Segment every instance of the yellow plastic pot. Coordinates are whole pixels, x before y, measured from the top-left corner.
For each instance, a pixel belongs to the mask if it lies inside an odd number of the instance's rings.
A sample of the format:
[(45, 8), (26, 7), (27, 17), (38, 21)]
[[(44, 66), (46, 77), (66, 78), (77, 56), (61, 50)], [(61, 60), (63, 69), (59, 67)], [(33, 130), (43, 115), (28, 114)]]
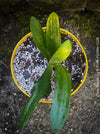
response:
[[(86, 66), (84, 77), (81, 83), (80, 84), (71, 94), (72, 96), (77, 90), (78, 92), (78, 90), (83, 84), (86, 78), (88, 69), (88, 63), (86, 54), (82, 46), (76, 37), (72, 34), (66, 30), (62, 29), (60, 29), (61, 34), (63, 34), (67, 36), (68, 35), (80, 46), (83, 52), (85, 58)], [(13, 79), (17, 86), (23, 93), (29, 97), (31, 96), (25, 92), (20, 86), (17, 81), (15, 75), (13, 68), (13, 61), (18, 47), (24, 42), (27, 37), (31, 36), (31, 32), (29, 33), (22, 38), (17, 44), (13, 51), (11, 59), (11, 71)], [(47, 103), (52, 103), (52, 101), (50, 101), (46, 99), (47, 100), (42, 101), (44, 100), (40, 100), (40, 102)], [(43, 27), (43, 30), (46, 30), (46, 27)]]

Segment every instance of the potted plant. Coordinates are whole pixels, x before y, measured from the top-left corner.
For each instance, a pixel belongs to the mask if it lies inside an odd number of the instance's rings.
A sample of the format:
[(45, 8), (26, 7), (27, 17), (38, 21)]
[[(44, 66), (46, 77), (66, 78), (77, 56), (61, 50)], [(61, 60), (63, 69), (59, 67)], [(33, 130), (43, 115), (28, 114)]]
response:
[[(20, 129), (24, 128), (24, 127), (27, 123), (31, 115), (39, 101), (42, 102), (47, 102), (51, 103), (53, 98), (52, 109), (51, 107), (50, 118), (50, 122), (53, 133), (55, 133), (59, 131), (63, 126), (66, 120), (68, 114), (70, 103), (70, 99), (71, 95), (75, 93), (81, 86), (85, 80), (86, 78), (88, 65), (87, 60), (87, 58), (84, 50), (77, 38), (69, 32), (63, 29), (60, 29), (59, 22), (59, 20), (57, 14), (53, 12), (48, 18), (46, 28), (42, 28), (38, 21), (33, 17), (31, 17), (30, 24), (31, 33), (27, 34), (24, 38), (22, 38), (16, 46), (13, 52), (11, 60), (11, 70), (13, 78), (16, 84), (23, 93), (30, 97), (28, 101), (26, 103), (22, 111), (19, 121), (19, 125)], [(29, 87), (31, 87), (30, 91), (27, 90), (28, 86), (26, 87), (25, 88), (23, 82), (20, 84), (21, 79), (24, 80), (21, 76), (22, 74), (25, 80), (25, 83), (28, 83)], [(51, 95), (51, 93), (54, 95), (50, 98), (47, 97)], [(34, 63), (36, 63), (36, 68), (34, 67), (35, 65)], [(64, 42), (61, 41), (62, 38)], [(40, 68), (38, 67), (40, 64)], [(30, 72), (29, 74), (29, 70), (31, 70)], [(35, 52), (32, 51), (35, 50)], [(32, 39), (33, 36), (33, 41)]]

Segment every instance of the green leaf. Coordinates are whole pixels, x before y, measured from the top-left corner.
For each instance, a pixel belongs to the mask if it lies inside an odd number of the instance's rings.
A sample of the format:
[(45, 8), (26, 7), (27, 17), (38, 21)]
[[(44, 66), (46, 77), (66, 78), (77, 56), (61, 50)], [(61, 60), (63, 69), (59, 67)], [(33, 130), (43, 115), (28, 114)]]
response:
[(30, 28), (32, 35), (34, 41), (36, 45), (39, 49), (43, 55), (43, 56), (47, 58), (48, 61), (48, 58), (46, 48), (46, 36), (43, 30), (41, 25), (40, 24), (38, 20), (37, 20), (33, 17), (31, 17), (30, 22)]
[(27, 123), (34, 109), (41, 98), (46, 94), (48, 89), (50, 89), (51, 91), (50, 80), (53, 66), (52, 68), (52, 66), (48, 66), (43, 74), (39, 79), (35, 85), (33, 89), (31, 97), (29, 99), (25, 105), (22, 111), (19, 121), (19, 127), (20, 129), (24, 128), (24, 127)]
[(55, 74), (56, 72), (55, 81), (55, 86), (54, 95), (53, 102), (50, 115), (50, 121), (51, 127), (54, 133), (58, 132), (61, 128), (62, 129), (63, 126), (67, 118), (67, 117), (69, 110), (70, 104), (71, 88), (71, 79), (69, 74), (65, 67), (64, 67), (61, 65), (57, 65), (55, 68)]
[(49, 64), (59, 64), (66, 59), (69, 55), (71, 51), (72, 46), (70, 40), (68, 40), (64, 42), (57, 50), (51, 58), (49, 62)]
[(54, 54), (61, 44), (61, 36), (60, 32), (59, 19), (56, 13), (54, 11), (53, 14), (52, 12), (48, 18), (46, 26), (46, 45), (47, 51), (49, 55), (49, 60), (51, 58), (53, 54)]

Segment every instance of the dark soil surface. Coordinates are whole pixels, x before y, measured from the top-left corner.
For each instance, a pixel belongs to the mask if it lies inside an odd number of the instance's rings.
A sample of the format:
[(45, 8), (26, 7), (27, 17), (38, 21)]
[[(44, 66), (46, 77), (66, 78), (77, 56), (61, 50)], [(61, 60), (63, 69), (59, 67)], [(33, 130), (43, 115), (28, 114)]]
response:
[[(18, 120), (23, 106), (28, 99), (28, 97), (23, 94), (16, 86), (13, 81), (11, 75), (4, 77), (4, 83), (0, 88), (0, 112), (3, 112), (11, 103), (11, 105), (7, 112), (6, 112), (1, 116), (0, 117), (0, 134), (25, 134), (29, 133), (30, 134), (32, 133), (37, 134), (52, 134), (51, 128), (50, 127), (49, 118), (51, 106), (51, 104), (49, 104), (39, 103), (35, 109), (34, 113), (33, 113), (29, 122), (26, 127), (22, 130), (19, 130), (18, 125)], [(100, 132), (100, 125), (99, 127), (100, 122), (99, 117), (100, 119), (100, 101), (98, 97), (96, 95), (97, 92), (96, 87), (96, 74), (95, 76), (94, 74), (90, 76), (88, 75), (86, 80), (84, 84), (78, 92), (74, 94), (71, 98), (71, 104), (69, 114), (66, 122), (63, 128), (58, 134), (99, 134)]]
[[(36, 5), (36, 10), (33, 2), (34, 7), (27, 5), (18, 5), (15, 7), (9, 8), (2, 7), (2, 11), (0, 10), (0, 134), (52, 134), (50, 126), (49, 118), (51, 106), (51, 104), (38, 103), (38, 104), (33, 113), (29, 122), (23, 130), (19, 130), (18, 123), (19, 117), (22, 109), (25, 103), (29, 98), (21, 92), (16, 86), (12, 79), (10, 71), (10, 61), (12, 52), (17, 42), (26, 34), (31, 31), (29, 29), (29, 24), (30, 16), (34, 16), (39, 19), (40, 23), (44, 26), (49, 13), (49, 12), (42, 9)], [(85, 82), (81, 88), (71, 97), (71, 102), (70, 109), (67, 120), (62, 130), (56, 134), (100, 134), (100, 97), (97, 97), (98, 92), (97, 87), (97, 83), (96, 60), (96, 40), (98, 36), (99, 38), (100, 32), (100, 28), (99, 23), (100, 21), (99, 16), (100, 12), (87, 10), (76, 12), (69, 11), (65, 12), (59, 8), (58, 12), (60, 20), (60, 26), (66, 29), (75, 35), (79, 40), (83, 46), (86, 52), (88, 58), (89, 66), (88, 75)]]

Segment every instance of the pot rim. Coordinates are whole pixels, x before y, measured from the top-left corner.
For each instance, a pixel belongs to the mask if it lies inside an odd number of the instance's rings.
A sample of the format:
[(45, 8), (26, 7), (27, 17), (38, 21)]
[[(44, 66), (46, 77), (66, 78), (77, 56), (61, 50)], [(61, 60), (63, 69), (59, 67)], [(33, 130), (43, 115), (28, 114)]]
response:
[[(88, 63), (86, 54), (81, 44), (75, 36), (71, 33), (64, 29), (60, 28), (61, 35), (62, 34), (70, 35), (72, 38), (80, 47), (81, 48), (84, 55), (86, 64), (85, 73), (81, 83), (79, 85), (71, 94), (72, 95), (76, 93), (83, 84), (86, 78), (88, 70)], [(20, 86), (17, 81), (15, 75), (13, 68), (13, 62), (17, 49), (23, 42), (23, 40), (24, 42), (26, 38), (30, 36), (32, 36), (31, 32), (27, 34), (26, 34), (17, 44), (14, 49), (11, 57), (11, 66), (10, 64), (11, 69), (11, 73), (14, 81), (17, 86), (23, 93), (29, 97), (31, 96), (25, 92)], [(48, 103), (52, 103), (52, 99), (51, 101), (48, 101), (47, 99), (45, 100), (41, 100), (38, 102)], [(43, 30), (46, 30), (46, 27), (43, 27)]]

